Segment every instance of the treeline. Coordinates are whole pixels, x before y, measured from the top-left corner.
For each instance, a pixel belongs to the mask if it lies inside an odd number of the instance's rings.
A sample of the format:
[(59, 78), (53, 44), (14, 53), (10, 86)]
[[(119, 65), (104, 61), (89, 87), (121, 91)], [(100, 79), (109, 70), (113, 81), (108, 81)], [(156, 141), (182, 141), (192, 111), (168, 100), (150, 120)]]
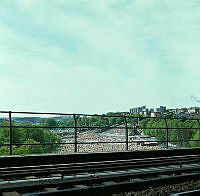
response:
[[(124, 125), (125, 125), (125, 120), (123, 114), (122, 116), (120, 112), (113, 113), (112, 111), (101, 116), (76, 116), (77, 124), (77, 126), (92, 127), (106, 127), (102, 129), (101, 130), (101, 131), (105, 131), (113, 126)], [(58, 122), (58, 125), (61, 126), (74, 126), (74, 118), (70, 118), (68, 119), (62, 120)], [(129, 118), (127, 118), (127, 122), (133, 124), (137, 121), (137, 119)], [(87, 128), (79, 130), (80, 131), (89, 130)], [(106, 117), (108, 116), (113, 116), (111, 117)]]
[[(182, 115), (167, 114), (165, 117), (170, 118), (178, 117), (182, 119), (168, 119), (167, 122), (169, 128), (175, 128), (173, 129), (169, 129), (168, 134), (168, 139), (171, 145), (175, 145), (178, 147), (196, 147), (200, 146), (200, 142), (195, 140), (200, 140), (200, 129), (196, 129), (200, 127), (197, 121), (189, 119)], [(134, 125), (139, 124), (142, 129), (144, 134), (147, 135), (155, 136), (157, 140), (162, 141), (166, 141), (166, 123), (163, 119), (155, 118), (143, 118), (145, 116), (132, 113), (127, 115), (127, 122), (129, 127), (133, 127)], [(110, 113), (112, 112), (105, 114), (105, 116), (101, 116), (81, 117), (77, 116), (77, 126), (100, 127), (108, 127), (98, 131), (105, 131), (113, 126), (121, 125), (125, 125), (124, 117), (119, 113)], [(74, 121), (73, 117), (68, 119), (64, 120), (58, 122), (59, 126), (74, 126)], [(133, 128), (129, 128), (129, 134), (133, 136)], [(117, 116), (115, 117), (105, 117), (107, 116)], [(160, 142), (160, 144), (165, 144), (165, 142)], [(87, 129), (83, 129), (80, 131), (89, 130)], [(136, 118), (130, 118), (132, 117), (138, 117)], [(178, 128), (184, 128), (182, 129), (176, 129)], [(149, 129), (144, 129), (148, 127)], [(162, 129), (155, 129), (160, 128)], [(193, 140), (195, 141), (188, 141)]]
[[(178, 147), (196, 147), (200, 146), (200, 142), (198, 141), (188, 141), (191, 140), (199, 140), (200, 138), (200, 131), (198, 122), (194, 120), (182, 119), (170, 119), (172, 120), (167, 120), (167, 124), (169, 128), (175, 128), (173, 129), (169, 129), (168, 133), (168, 137), (170, 144), (176, 145)], [(143, 131), (144, 134), (154, 136), (159, 140), (166, 140), (166, 124), (164, 120), (160, 119), (145, 119), (140, 122), (141, 127), (144, 128)], [(153, 129), (145, 129), (146, 127), (151, 128)], [(159, 127), (164, 129), (157, 129), (155, 128), (160, 128)], [(183, 128), (181, 129), (176, 129), (178, 128)]]
[[(12, 130), (12, 143), (19, 144), (26, 144), (24, 145), (13, 145), (13, 154), (31, 154), (44, 153), (48, 153), (56, 151), (58, 145), (39, 145), (37, 144), (48, 143), (55, 143), (60, 142), (60, 137), (49, 131), (49, 129), (39, 128), (19, 128), (13, 127)], [(4, 144), (9, 144), (9, 128), (5, 127), (0, 127), (0, 155), (8, 155), (9, 153), (9, 146), (1, 146)], [(24, 122), (20, 123), (13, 123), (13, 126), (25, 126), (23, 127), (30, 126), (35, 126), (37, 125), (30, 123), (32, 122)], [(2, 122), (4, 123), (0, 123), (1, 126), (9, 126), (9, 122)], [(39, 126), (43, 124), (38, 125)], [(27, 145), (30, 144), (32, 145)]]

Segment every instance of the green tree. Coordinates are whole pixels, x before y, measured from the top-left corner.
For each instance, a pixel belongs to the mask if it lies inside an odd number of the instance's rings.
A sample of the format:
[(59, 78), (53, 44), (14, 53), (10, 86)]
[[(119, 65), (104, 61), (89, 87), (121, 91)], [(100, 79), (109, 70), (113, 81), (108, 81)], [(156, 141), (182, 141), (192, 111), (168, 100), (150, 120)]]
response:
[(36, 140), (30, 139), (29, 139), (25, 142), (23, 143), (26, 144), (30, 144), (28, 145), (23, 145), (19, 147), (14, 150), (14, 154), (39, 154), (44, 153), (44, 151), (42, 147), (42, 146), (36, 144), (40, 144), (41, 143), (34, 141)]
[[(13, 138), (13, 143), (18, 144), (31, 144), (32, 141), (34, 145), (27, 145), (21, 146), (17, 145), (13, 145), (13, 153), (19, 154), (42, 153), (44, 152), (47, 153), (55, 151), (57, 149), (58, 145), (44, 145), (40, 146), (35, 144), (53, 143), (57, 143), (61, 141), (60, 136), (59, 136), (49, 131), (49, 129), (39, 128), (35, 127), (31, 128), (25, 128), (26, 126), (29, 127), (33, 126), (33, 124), (29, 122), (22, 122), (18, 123), (13, 123), (14, 126), (25, 126), (23, 127), (14, 127), (12, 128)], [(4, 127), (0, 127), (0, 144), (2, 145), (9, 144), (9, 128)], [(5, 146), (1, 146), (0, 149), (0, 154), (4, 155), (9, 154), (9, 147)], [(0, 123), (1, 126), (8, 126), (8, 125), (7, 121), (6, 123)]]
[(57, 126), (57, 121), (53, 118), (47, 118), (45, 122), (47, 125), (48, 126), (53, 126), (51, 127), (56, 126)]

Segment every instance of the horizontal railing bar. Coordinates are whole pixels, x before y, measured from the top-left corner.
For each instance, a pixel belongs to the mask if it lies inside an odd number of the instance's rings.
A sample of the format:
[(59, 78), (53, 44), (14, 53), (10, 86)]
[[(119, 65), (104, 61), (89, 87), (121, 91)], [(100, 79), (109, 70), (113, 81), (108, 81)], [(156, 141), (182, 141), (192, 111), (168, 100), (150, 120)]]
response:
[[(59, 143), (36, 143), (32, 144), (16, 143), (11, 144), (14, 146), (20, 146), (22, 145), (27, 146), (31, 146), (31, 145), (35, 146), (39, 145), (37, 146), (46, 145), (66, 145), (73, 144), (73, 145), (76, 143), (72, 142), (66, 143), (61, 142)], [(106, 144), (113, 143), (113, 144), (120, 143), (124, 144), (127, 142), (125, 141), (117, 141), (119, 142), (115, 141), (117, 142), (77, 142), (77, 144), (101, 144), (108, 143)], [(0, 144), (0, 146), (9, 146), (9, 144)]]
[[(75, 126), (64, 126), (60, 127), (56, 126), (29, 126), (17, 125), (13, 125), (10, 127), (17, 128), (57, 128), (55, 129), (60, 128), (73, 128), (74, 130)], [(86, 129), (91, 129), (89, 128), (98, 129), (96, 128), (101, 129), (111, 129), (115, 128), (120, 129), (125, 129), (125, 127), (116, 127), (118, 126), (114, 127), (103, 127), (95, 126), (97, 127), (93, 126), (94, 127), (86, 126), (76, 126), (77, 129), (85, 128)], [(5, 125), (0, 125), (0, 127), (8, 128), (11, 126)], [(131, 128), (132, 130), (132, 127), (128, 127)]]
[[(26, 144), (14, 143), (11, 145), (16, 146), (23, 146), (21, 145), (28, 146), (35, 146), (39, 145), (37, 146), (46, 145), (70, 145), (68, 144), (73, 145), (76, 143), (42, 143), (36, 144), (38, 143), (32, 144)], [(125, 141), (123, 142), (97, 142), (99, 143), (95, 142), (77, 142), (77, 144), (99, 144), (103, 143), (102, 144), (106, 143), (110, 144), (109, 143), (117, 144), (115, 143), (123, 143), (121, 144), (125, 143), (123, 144), (127, 143)], [(9, 146), (9, 144), (0, 144), (0, 146)]]
[(200, 129), (200, 128), (196, 127), (195, 128), (183, 127), (167, 127), (169, 128), (165, 127), (143, 127), (145, 128), (141, 127), (140, 129), (191, 129), (189, 130), (196, 129)]
[[(62, 127), (56, 126), (30, 126), (14, 125), (11, 126), (7, 125), (0, 125), (0, 127), (5, 128), (11, 128), (9, 127), (16, 128), (50, 128), (48, 129), (53, 128), (58, 129), (58, 128), (62, 129), (66, 128), (70, 128), (75, 129), (75, 126), (60, 126)], [(77, 129), (126, 129), (126, 127), (107, 127), (91, 126), (93, 127), (89, 126), (76, 126)], [(196, 130), (200, 129), (200, 128), (196, 127), (192, 128), (188, 127), (168, 127), (169, 130), (170, 129), (184, 129), (188, 130), (186, 129), (192, 130), (192, 129)], [(142, 127), (139, 129), (165, 129), (163, 130), (168, 129), (165, 127)], [(133, 129), (133, 127), (128, 126), (127, 128), (129, 129)]]
[[(74, 116), (72, 115), (81, 116), (92, 116), (107, 117), (121, 117), (121, 118), (125, 116), (119, 115), (112, 115), (96, 114), (86, 114), (82, 113), (84, 114), (76, 113), (60, 113), (44, 112), (28, 112), (16, 111), (12, 111), (13, 114), (36, 114), (47, 115), (45, 114), (52, 115), (59, 115)], [(9, 113), (9, 111), (0, 111), (0, 113)]]
[(4, 113), (8, 114), (10, 112), (8, 111), (0, 111), (0, 113)]
[(157, 117), (143, 116), (134, 116), (136, 117), (132, 116), (127, 116), (126, 114), (126, 118), (139, 118), (140, 120), (145, 119), (164, 119), (162, 120), (166, 119), (169, 120), (173, 119), (172, 120), (176, 119), (179, 120), (177, 119), (182, 120), (184, 119), (185, 120), (200, 120), (197, 118), (192, 118), (188, 117), (190, 118), (186, 117), (167, 117), (163, 116)]
[[(84, 114), (76, 113), (60, 113), (44, 112), (30, 112), (16, 111), (12, 111), (13, 114), (39, 114), (46, 115), (44, 114), (55, 115), (61, 115), (74, 116), (72, 115), (81, 116), (91, 116), (108, 117), (115, 117), (113, 118), (117, 117), (124, 118), (122, 117), (133, 118), (138, 118), (143, 119), (147, 118), (156, 119), (177, 119), (194, 120), (200, 120), (197, 118), (192, 118), (184, 116), (185, 117), (167, 117), (163, 116), (157, 117), (141, 116), (122, 115), (113, 115), (97, 114), (86, 114), (82, 113)], [(9, 111), (0, 111), (0, 113), (9, 113)]]
[(181, 142), (194, 141), (200, 141), (200, 140), (196, 140), (190, 139), (192, 140), (188, 140), (184, 139), (186, 140), (171, 140), (168, 142)]
[[(72, 142), (68, 142), (66, 143), (60, 142), (56, 143), (40, 143), (32, 144), (16, 143), (12, 143), (13, 146), (20, 146), (22, 145), (27, 146), (31, 146), (31, 145), (35, 146), (40, 145), (38, 146), (45, 145), (67, 145), (71, 144), (73, 145), (76, 143)], [(118, 144), (116, 143), (122, 144), (126, 144), (126, 141), (107, 141), (109, 142), (103, 141), (104, 142), (98, 141), (100, 142), (77, 142), (77, 144)], [(152, 141), (144, 140), (139, 140), (137, 141), (130, 141), (127, 143), (132, 143), (141, 142), (145, 142), (149, 143), (156, 142), (160, 143), (161, 142), (166, 142), (166, 140), (150, 140)], [(195, 141), (200, 141), (200, 140), (173, 140), (168, 142), (178, 142)], [(0, 146), (9, 146), (9, 144), (0, 144)]]
[[(150, 142), (148, 143), (153, 142), (165, 142), (166, 144), (166, 140), (139, 140), (135, 141), (129, 141), (129, 143), (142, 142)], [(170, 143), (171, 142), (180, 142), (193, 141), (200, 141), (200, 140), (196, 140), (190, 139), (192, 140), (171, 140), (167, 141)]]

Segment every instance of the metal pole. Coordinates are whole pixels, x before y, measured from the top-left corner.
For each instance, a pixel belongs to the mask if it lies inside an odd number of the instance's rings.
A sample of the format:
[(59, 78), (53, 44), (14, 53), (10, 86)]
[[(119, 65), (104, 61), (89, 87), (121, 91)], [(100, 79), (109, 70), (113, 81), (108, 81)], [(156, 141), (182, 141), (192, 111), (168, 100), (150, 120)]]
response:
[(136, 124), (134, 124), (133, 129), (133, 135), (137, 134), (136, 133)]
[(126, 145), (126, 149), (128, 152), (128, 129), (126, 116), (124, 116), (125, 129), (125, 133)]
[(164, 121), (165, 119), (166, 129), (166, 148), (168, 149), (169, 136), (169, 132), (167, 120), (165, 117)]
[[(200, 122), (199, 119), (197, 121), (200, 129)], [(200, 132), (199, 132), (199, 137), (198, 140), (200, 139)], [(200, 130), (199, 131), (200, 131)]]
[(9, 145), (10, 155), (14, 154), (12, 152), (13, 135), (12, 132), (12, 120), (11, 111), (9, 111)]
[(75, 149), (74, 147), (75, 154), (77, 151), (77, 123), (76, 114), (73, 114), (74, 120), (74, 124), (75, 130), (74, 135), (75, 145)]

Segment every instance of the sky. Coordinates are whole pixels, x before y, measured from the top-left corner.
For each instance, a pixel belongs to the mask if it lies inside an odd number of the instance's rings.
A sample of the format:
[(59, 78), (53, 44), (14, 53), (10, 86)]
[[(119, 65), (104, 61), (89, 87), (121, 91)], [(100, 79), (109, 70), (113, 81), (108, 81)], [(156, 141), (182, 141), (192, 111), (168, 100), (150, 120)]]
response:
[(130, 108), (145, 105), (149, 107), (158, 107), (163, 104), (169, 108), (200, 106), (199, 100), (200, 94), (200, 0), (194, 0), (63, 0), (1, 0), (0, 7), (0, 111), (24, 111), (47, 112), (82, 113), (103, 113), (121, 111), (129, 111)]

